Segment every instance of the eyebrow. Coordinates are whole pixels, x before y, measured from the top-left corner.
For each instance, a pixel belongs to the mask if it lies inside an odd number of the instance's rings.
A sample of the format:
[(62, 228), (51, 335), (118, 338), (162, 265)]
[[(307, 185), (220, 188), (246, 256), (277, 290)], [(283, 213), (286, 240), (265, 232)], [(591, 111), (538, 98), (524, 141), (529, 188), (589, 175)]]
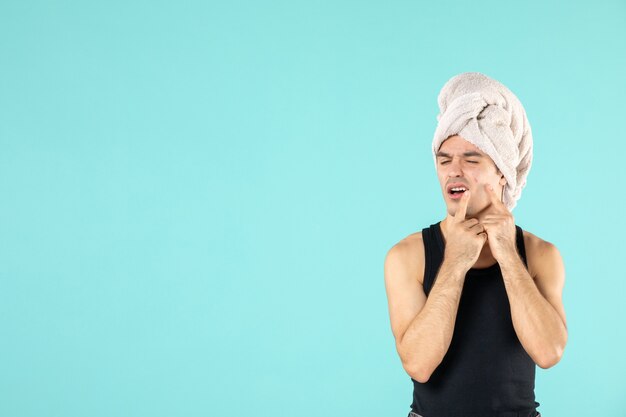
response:
[[(480, 157), (484, 156), (480, 153), (473, 151), (470, 151), (463, 153), (463, 156), (468, 157)], [(437, 152), (436, 155), (436, 157), (447, 157), (449, 158), (453, 157), (451, 155), (444, 152)]]

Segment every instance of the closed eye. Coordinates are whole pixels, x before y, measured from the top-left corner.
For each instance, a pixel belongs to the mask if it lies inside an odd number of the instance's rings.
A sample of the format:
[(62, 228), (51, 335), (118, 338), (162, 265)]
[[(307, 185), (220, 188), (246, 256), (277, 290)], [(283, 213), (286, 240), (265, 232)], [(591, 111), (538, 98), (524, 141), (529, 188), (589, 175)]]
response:
[[(477, 164), (480, 162), (476, 161), (467, 161), (467, 162), (475, 164)], [(442, 165), (451, 162), (449, 161), (442, 161), (441, 163)]]

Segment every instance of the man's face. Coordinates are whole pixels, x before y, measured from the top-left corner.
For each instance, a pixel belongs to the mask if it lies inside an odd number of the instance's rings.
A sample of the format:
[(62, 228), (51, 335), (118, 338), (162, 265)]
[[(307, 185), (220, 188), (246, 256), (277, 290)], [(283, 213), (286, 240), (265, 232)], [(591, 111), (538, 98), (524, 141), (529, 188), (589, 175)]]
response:
[(485, 184), (491, 184), (499, 197), (502, 192), (504, 180), (500, 182), (502, 177), (491, 158), (460, 136), (456, 135), (444, 140), (437, 154), (437, 173), (449, 214), (454, 215), (460, 203), (460, 198), (453, 198), (449, 190), (451, 184), (459, 183), (471, 190), (466, 214), (466, 218), (476, 217), (476, 215), (491, 206), (491, 201), (489, 195), (485, 189)]

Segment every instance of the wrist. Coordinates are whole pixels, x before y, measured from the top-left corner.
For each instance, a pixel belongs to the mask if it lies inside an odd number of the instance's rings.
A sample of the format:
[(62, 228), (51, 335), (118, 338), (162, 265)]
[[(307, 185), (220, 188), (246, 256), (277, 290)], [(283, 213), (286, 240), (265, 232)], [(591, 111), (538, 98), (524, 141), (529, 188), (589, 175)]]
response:
[(473, 266), (474, 262), (469, 261), (456, 257), (452, 257), (444, 255), (442, 264), (442, 268), (446, 268), (450, 272), (455, 275), (459, 275), (464, 279), (465, 275), (469, 270)]
[(508, 251), (505, 256), (501, 257), (498, 261), (499, 265), (500, 265), (501, 269), (517, 268), (522, 261), (516, 249), (512, 251)]

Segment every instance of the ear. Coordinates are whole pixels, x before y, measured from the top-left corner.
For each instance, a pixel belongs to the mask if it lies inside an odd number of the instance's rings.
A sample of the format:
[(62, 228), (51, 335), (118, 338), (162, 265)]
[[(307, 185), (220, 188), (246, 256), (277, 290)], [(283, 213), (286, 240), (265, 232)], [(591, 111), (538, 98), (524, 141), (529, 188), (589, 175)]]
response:
[(503, 186), (507, 183), (506, 179), (500, 170), (499, 171), (498, 169), (497, 174), (501, 176), (500, 177), (499, 183), (502, 187)]

